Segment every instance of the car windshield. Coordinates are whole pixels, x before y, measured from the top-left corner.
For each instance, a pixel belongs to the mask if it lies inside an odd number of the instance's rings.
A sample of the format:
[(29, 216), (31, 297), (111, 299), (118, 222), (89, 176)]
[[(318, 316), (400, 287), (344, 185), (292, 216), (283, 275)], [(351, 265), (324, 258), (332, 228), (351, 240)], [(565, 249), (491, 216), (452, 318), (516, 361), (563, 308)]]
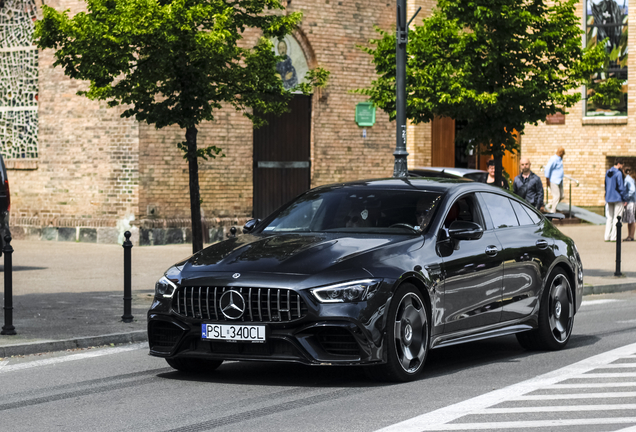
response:
[(373, 190), (366, 188), (340, 188), (314, 191), (308, 192), (270, 218), (268, 223), (261, 228), (263, 233), (287, 232), (348, 232), (371, 233), (416, 234), (426, 230), (440, 202), (441, 194), (432, 192), (392, 190)]

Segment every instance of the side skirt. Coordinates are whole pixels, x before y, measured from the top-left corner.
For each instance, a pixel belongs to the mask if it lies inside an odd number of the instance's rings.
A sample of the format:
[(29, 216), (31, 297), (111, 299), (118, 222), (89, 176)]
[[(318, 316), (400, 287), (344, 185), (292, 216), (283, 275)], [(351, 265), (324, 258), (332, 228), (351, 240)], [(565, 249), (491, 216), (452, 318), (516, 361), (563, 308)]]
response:
[(464, 331), (448, 334), (442, 334), (431, 337), (431, 349), (445, 347), (470, 342), (497, 337), (528, 331), (536, 328), (536, 317), (524, 318), (526, 319), (505, 322), (468, 331)]

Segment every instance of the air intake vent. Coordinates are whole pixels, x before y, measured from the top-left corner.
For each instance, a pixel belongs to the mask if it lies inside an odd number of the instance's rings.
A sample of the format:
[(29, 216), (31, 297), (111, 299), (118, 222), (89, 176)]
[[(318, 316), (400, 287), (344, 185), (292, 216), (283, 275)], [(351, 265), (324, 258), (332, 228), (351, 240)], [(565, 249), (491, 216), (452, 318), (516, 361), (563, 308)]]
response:
[(323, 328), (316, 334), (319, 342), (326, 352), (333, 355), (350, 356), (360, 356), (360, 349), (352, 334), (345, 329), (337, 327)]
[(168, 352), (176, 345), (183, 333), (183, 331), (178, 327), (168, 322), (160, 321), (151, 321), (149, 331), (149, 345), (152, 350)]
[[(180, 287), (174, 295), (172, 303), (173, 310), (179, 315), (187, 317), (219, 321), (246, 322), (289, 322), (305, 317), (307, 313), (307, 307), (299, 294), (292, 290), (275, 288), (219, 287)], [(225, 292), (231, 290), (242, 298), (244, 309), (240, 318), (230, 320), (221, 312), (221, 298)]]

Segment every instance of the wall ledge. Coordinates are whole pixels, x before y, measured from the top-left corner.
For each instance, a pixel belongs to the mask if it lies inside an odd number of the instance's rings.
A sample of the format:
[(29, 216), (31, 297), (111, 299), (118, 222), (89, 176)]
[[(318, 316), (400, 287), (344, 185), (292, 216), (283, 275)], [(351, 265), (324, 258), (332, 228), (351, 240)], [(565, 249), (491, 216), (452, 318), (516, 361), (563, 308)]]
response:
[(6, 169), (21, 170), (36, 170), (38, 167), (38, 159), (4, 159)]
[(619, 117), (582, 117), (582, 125), (621, 125), (628, 124), (628, 116), (623, 116)]

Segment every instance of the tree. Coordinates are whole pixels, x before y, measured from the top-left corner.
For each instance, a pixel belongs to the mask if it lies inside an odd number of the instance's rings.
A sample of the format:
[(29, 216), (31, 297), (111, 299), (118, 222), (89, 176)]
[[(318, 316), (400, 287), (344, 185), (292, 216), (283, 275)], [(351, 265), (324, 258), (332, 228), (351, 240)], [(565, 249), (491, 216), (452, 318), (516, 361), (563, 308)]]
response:
[[(581, 99), (577, 89), (605, 65), (606, 54), (602, 43), (588, 49), (581, 48), (582, 32), (579, 19), (574, 12), (578, 0), (439, 0), (431, 16), (410, 31), (408, 48), (407, 75), (407, 117), (414, 123), (431, 121), (435, 116), (448, 116), (463, 123), (456, 139), (469, 147), (486, 144), (486, 150), (496, 160), (496, 183), (502, 179), (501, 159), (505, 152), (518, 150), (517, 134), (523, 134), (526, 124), (537, 124), (551, 114), (562, 113)], [(369, 88), (356, 91), (368, 96), (378, 106), (395, 119), (395, 34), (378, 29), (381, 37), (371, 41), (371, 47), (362, 48), (372, 56), (379, 77)]]
[[(225, 105), (231, 106), (252, 120), (256, 126), (263, 124), (263, 120), (253, 113), (280, 113), (286, 111), (291, 92), (284, 89), (275, 67), (282, 58), (275, 55), (269, 38), (281, 38), (294, 30), (302, 18), (300, 13), (282, 14), (284, 8), (279, 0), (87, 0), (88, 12), (69, 17), (67, 11), (61, 12), (43, 5), (43, 19), (36, 23), (35, 35), (38, 47), (56, 49), (54, 66), (61, 66), (70, 78), (90, 81), (88, 89), (77, 93), (94, 100), (106, 100), (109, 107), (125, 105), (122, 117), (134, 117), (160, 128), (175, 124), (185, 130), (185, 141), (178, 144), (189, 164), (189, 183), (192, 226), (193, 252), (203, 248), (198, 171), (198, 158), (216, 158), (223, 150), (213, 145), (205, 148), (197, 147), (197, 124), (214, 119), (214, 113)], [(247, 29), (259, 30), (262, 35), (255, 47), (239, 46)], [(316, 85), (323, 85), (329, 73), (319, 68), (307, 74)], [(301, 90), (310, 91), (311, 84), (303, 84)]]

